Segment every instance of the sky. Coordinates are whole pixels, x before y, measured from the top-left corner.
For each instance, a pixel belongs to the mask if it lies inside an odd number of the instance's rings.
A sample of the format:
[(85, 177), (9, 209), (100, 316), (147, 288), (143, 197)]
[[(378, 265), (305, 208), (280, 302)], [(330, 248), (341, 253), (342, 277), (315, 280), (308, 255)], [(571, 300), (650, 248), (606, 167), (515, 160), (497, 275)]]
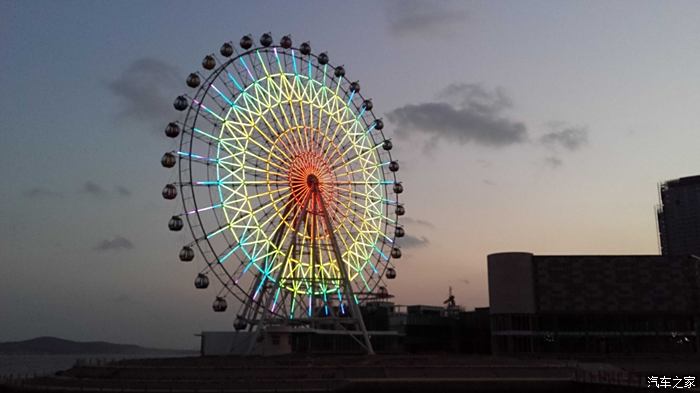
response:
[(691, 1), (480, 1), (466, 2), (368, 1), (348, 2), (318, 1), (193, 2), (177, 1), (0, 1), (0, 87), (0, 165), (5, 180), (0, 193), (0, 342), (50, 335), (79, 340), (103, 340), (166, 348), (197, 348), (199, 331), (230, 329), (234, 313), (214, 314), (210, 307), (215, 291), (196, 291), (191, 284), (197, 270), (177, 261), (177, 252), (188, 236), (166, 230), (167, 219), (180, 208), (177, 201), (164, 201), (159, 192), (175, 175), (158, 164), (162, 154), (173, 147), (162, 131), (177, 115), (171, 106), (174, 96), (186, 91), (185, 76), (198, 68), (203, 56), (246, 34), (291, 34), (295, 42), (310, 41), (315, 52), (327, 51), (333, 64), (345, 64), (348, 79), (360, 79), (364, 96), (373, 98), (375, 113), (383, 117), (401, 166), (408, 235), (390, 290), (398, 304), (441, 304), (452, 285), (457, 302), (467, 308), (488, 306), (486, 255), (499, 251), (527, 251), (539, 254), (658, 254), (655, 214), (658, 182), (699, 173), (700, 164), (697, 104), (700, 100), (700, 3)]

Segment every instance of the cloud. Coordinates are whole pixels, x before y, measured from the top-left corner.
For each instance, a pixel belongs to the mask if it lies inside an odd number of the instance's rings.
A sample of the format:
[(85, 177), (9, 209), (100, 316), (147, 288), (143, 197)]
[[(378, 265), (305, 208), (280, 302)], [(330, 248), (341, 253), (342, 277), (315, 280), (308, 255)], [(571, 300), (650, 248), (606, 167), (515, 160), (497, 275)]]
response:
[(480, 84), (454, 83), (448, 86), (438, 93), (438, 97), (456, 102), (463, 107), (469, 107), (479, 112), (495, 114), (505, 109), (513, 108), (513, 102), (502, 87), (496, 87), (493, 91), (489, 91)]
[(557, 131), (553, 131), (540, 137), (539, 140), (542, 144), (555, 147), (562, 147), (571, 151), (577, 150), (588, 144), (588, 132), (586, 128), (582, 127), (573, 127), (569, 126)]
[(482, 159), (479, 159), (475, 161), (481, 168), (488, 168), (492, 167), (492, 163), (490, 161)]
[(399, 134), (406, 132), (417, 132), (426, 134), (433, 138), (438, 138), (464, 145), (470, 143), (497, 148), (511, 145), (524, 143), (528, 141), (528, 132), (524, 122), (513, 120), (503, 115), (504, 111), (512, 106), (512, 101), (502, 89), (497, 89), (490, 91), (477, 84), (465, 84), (461, 83), (450, 85), (438, 94), (438, 100), (419, 104), (410, 104), (395, 109), (387, 114), (387, 119), (396, 125)]
[(129, 249), (133, 249), (134, 247), (133, 243), (129, 240), (121, 236), (117, 236), (112, 239), (107, 239), (103, 240), (94, 248), (95, 250), (105, 252), (103, 251), (120, 250)]
[(124, 186), (120, 185), (115, 187), (116, 192), (121, 196), (127, 197), (132, 195), (132, 194), (131, 190)]
[(178, 68), (155, 58), (140, 58), (130, 64), (124, 72), (107, 84), (107, 88), (121, 101), (121, 110), (118, 114), (119, 118), (146, 125), (161, 133), (159, 125), (176, 114), (172, 106), (173, 101), (184, 85), (182, 74)]
[(114, 302), (119, 303), (135, 303), (135, 300), (130, 296), (126, 294), (121, 294), (112, 299)]
[(544, 164), (549, 167), (553, 169), (559, 168), (563, 165), (563, 161), (559, 158), (554, 156), (551, 156), (544, 158)]
[(396, 240), (397, 244), (404, 248), (416, 248), (425, 246), (430, 243), (428, 239), (424, 236), (418, 237), (407, 234), (402, 238)]
[(22, 192), (22, 196), (33, 199), (44, 198), (60, 198), (64, 195), (60, 193), (47, 188), (41, 187), (33, 187)]
[(400, 220), (401, 223), (410, 225), (413, 224), (422, 226), (430, 228), (435, 228), (434, 224), (426, 220), (418, 219), (414, 219), (410, 217), (402, 217)]
[(81, 191), (84, 193), (92, 195), (96, 197), (100, 197), (105, 195), (106, 193), (105, 189), (103, 187), (92, 181), (88, 181), (84, 183)]
[[(110, 193), (106, 188), (99, 184), (93, 181), (89, 180), (83, 184), (80, 190), (81, 193), (86, 194), (93, 196), (97, 198), (106, 198)], [(116, 185), (113, 190), (116, 195), (123, 197), (128, 197), (132, 195), (132, 193), (130, 189), (122, 185)]]
[(452, 31), (456, 27), (460, 26), (466, 21), (468, 14), (462, 3), (447, 1), (430, 2), (417, 0), (395, 0), (386, 2), (385, 14), (388, 24), (388, 29), (390, 33), (399, 36), (406, 34), (425, 34), (426, 38), (435, 33), (443, 35)]

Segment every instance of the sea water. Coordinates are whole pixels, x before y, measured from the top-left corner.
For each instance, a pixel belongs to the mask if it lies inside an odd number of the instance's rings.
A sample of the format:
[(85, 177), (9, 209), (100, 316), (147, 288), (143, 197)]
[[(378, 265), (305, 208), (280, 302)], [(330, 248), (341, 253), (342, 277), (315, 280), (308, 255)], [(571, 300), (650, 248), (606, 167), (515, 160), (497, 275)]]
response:
[(62, 354), (40, 355), (27, 355), (15, 354), (17, 355), (0, 354), (0, 378), (6, 378), (12, 375), (16, 377), (53, 374), (58, 371), (70, 369), (77, 362), (97, 364), (115, 360), (130, 359), (195, 356), (199, 353), (193, 352), (156, 352), (152, 353), (126, 354)]

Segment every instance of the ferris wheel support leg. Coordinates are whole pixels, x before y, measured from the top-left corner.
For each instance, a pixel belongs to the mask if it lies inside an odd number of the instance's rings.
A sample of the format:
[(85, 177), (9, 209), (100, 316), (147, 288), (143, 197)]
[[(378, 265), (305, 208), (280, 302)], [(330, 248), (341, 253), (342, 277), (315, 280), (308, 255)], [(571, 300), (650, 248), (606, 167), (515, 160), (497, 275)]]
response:
[(360, 310), (355, 298), (346, 268), (345, 264), (344, 264), (337, 240), (335, 236), (331, 220), (321, 193), (318, 189), (317, 183), (315, 184), (313, 189), (320, 203), (321, 209), (323, 214), (324, 222), (329, 233), (332, 248), (342, 275), (344, 283), (346, 296), (352, 312), (363, 335), (365, 345), (364, 345), (368, 355), (373, 355), (375, 354)]
[[(317, 215), (312, 213), (312, 225), (310, 227), (311, 232), (310, 237), (312, 239), (311, 268), (311, 281), (310, 302), (310, 307), (312, 307), (311, 314), (312, 315), (311, 322), (311, 328), (316, 328), (314, 324), (316, 313), (313, 308), (315, 307), (314, 294), (316, 282), (316, 265), (319, 259), (319, 254), (317, 238), (318, 236), (318, 228)], [(317, 202), (312, 197), (311, 204), (312, 212), (314, 212), (318, 210)]]
[[(247, 354), (252, 354), (256, 342), (259, 337), (265, 334), (265, 329), (272, 300), (275, 286), (270, 286), (270, 292), (264, 305), (262, 305), (261, 318), (259, 322), (257, 331), (250, 342)], [(285, 262), (289, 259), (291, 251), (296, 248), (296, 238), (302, 222), (306, 219), (308, 202), (311, 196), (307, 196), (302, 209), (294, 224), (294, 230), (290, 240), (290, 244), (285, 255)], [(263, 300), (263, 296), (267, 291), (267, 285), (264, 284), (260, 299), (257, 303), (259, 309)], [(279, 269), (277, 276), (277, 286), (279, 284), (283, 269)], [(276, 242), (281, 242), (281, 233), (276, 238)]]
[[(264, 308), (264, 312), (262, 318), (262, 324), (264, 325), (266, 318), (267, 320), (268, 311), (271, 310), (275, 288), (279, 288), (280, 283), (280, 279), (285, 270), (284, 268), (280, 268), (277, 273), (275, 281), (276, 285), (270, 285), (270, 294), (269, 294)], [(284, 257), (283, 266), (289, 259), (291, 250), (296, 242), (296, 232), (298, 231), (301, 220), (301, 217), (298, 217), (296, 222), (291, 222), (294, 227), (294, 232), (290, 241), (290, 244)], [(276, 247), (277, 250), (281, 249), (282, 238), (284, 231), (282, 227), (280, 227), (275, 234), (273, 241), (274, 246), (271, 245), (267, 252), (272, 253)], [(283, 212), (283, 217), (287, 217), (292, 207), (291, 201), (293, 200), (293, 196), (290, 195), (288, 202)], [(263, 289), (263, 294), (267, 290), (267, 284)], [(300, 216), (303, 216), (305, 213), (302, 209)]]

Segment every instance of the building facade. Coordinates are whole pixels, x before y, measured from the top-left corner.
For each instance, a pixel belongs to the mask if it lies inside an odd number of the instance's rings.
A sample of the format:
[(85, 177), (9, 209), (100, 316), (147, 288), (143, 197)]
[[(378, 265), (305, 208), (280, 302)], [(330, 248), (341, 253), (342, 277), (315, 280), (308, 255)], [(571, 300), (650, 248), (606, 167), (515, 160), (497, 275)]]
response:
[(697, 352), (700, 316), (700, 259), (693, 256), (625, 255), (617, 256), (538, 256), (528, 253), (501, 253), (488, 255), (488, 271), (492, 349), (493, 353), (646, 353), (661, 352), (674, 353)]
[(682, 255), (689, 254), (700, 255), (700, 175), (691, 177), (686, 177), (662, 183), (659, 187), (660, 204), (657, 209), (657, 219), (661, 252), (664, 255)]

